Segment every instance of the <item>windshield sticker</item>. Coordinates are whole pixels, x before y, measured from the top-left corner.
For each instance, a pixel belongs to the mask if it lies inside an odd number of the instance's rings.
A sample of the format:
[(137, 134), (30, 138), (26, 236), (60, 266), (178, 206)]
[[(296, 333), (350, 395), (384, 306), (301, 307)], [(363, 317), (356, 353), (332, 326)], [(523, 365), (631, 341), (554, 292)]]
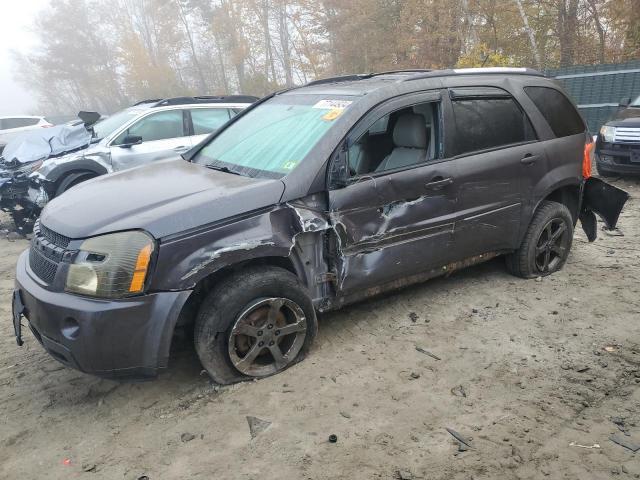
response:
[(313, 105), (313, 108), (320, 109), (325, 109), (330, 110), (337, 109), (342, 110), (348, 107), (353, 101), (340, 100), (336, 100), (326, 99), (327, 100), (322, 100)]
[(334, 108), (321, 117), (323, 118), (322, 119), (326, 121), (332, 121), (336, 119), (342, 114), (343, 110), (343, 109)]

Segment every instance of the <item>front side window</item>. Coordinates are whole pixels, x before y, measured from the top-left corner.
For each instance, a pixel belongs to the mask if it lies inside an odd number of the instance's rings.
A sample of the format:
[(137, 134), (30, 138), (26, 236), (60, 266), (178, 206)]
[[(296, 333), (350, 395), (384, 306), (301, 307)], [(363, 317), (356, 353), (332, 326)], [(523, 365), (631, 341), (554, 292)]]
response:
[(131, 120), (136, 116), (140, 114), (140, 111), (132, 110), (123, 110), (95, 123), (92, 127), (95, 138), (101, 139), (111, 134), (116, 130)]
[(192, 161), (199, 164), (223, 167), (246, 176), (262, 176), (277, 178), (284, 176), (301, 163), (352, 102), (347, 96), (329, 98), (318, 95), (284, 95), (277, 96), (254, 108), (226, 128), (203, 148)]
[(144, 142), (161, 140), (180, 137), (184, 136), (183, 116), (182, 110), (171, 110), (155, 113), (147, 116), (135, 123), (119, 136), (115, 144), (123, 143), (125, 136), (140, 136)]
[(491, 98), (466, 98), (462, 97), (452, 100), (455, 129), (455, 140), (452, 155), (458, 155), (536, 140), (535, 134), (528, 118), (512, 97)]
[(202, 135), (211, 133), (219, 128), (230, 119), (229, 109), (223, 108), (199, 108), (190, 110), (192, 120), (194, 135)]
[(586, 127), (580, 115), (565, 95), (559, 91), (552, 88), (544, 87), (525, 87), (524, 90), (546, 120), (556, 137), (564, 137), (586, 132)]
[(437, 157), (438, 102), (427, 102), (400, 109), (380, 117), (349, 147), (348, 156), (350, 175), (355, 176), (372, 174), (419, 165)]

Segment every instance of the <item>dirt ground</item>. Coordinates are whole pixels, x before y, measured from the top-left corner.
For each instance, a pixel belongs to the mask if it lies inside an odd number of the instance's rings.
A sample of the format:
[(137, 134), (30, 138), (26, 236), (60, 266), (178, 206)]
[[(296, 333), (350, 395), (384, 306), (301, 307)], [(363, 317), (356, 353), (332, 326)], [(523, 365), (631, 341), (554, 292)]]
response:
[[(507, 275), (501, 259), (321, 317), (316, 346), (304, 362), (275, 377), (220, 389), (209, 382), (188, 342), (178, 343), (169, 370), (153, 382), (119, 383), (95, 378), (63, 367), (47, 355), (29, 332), (24, 347), (16, 347), (10, 320), (10, 300), (16, 259), (28, 241), (0, 239), (0, 479), (192, 479), (499, 479), (571, 479), (640, 478), (640, 456), (610, 441), (611, 434), (640, 443), (640, 251), (639, 180), (613, 180), (633, 195), (620, 220), (621, 236), (601, 235), (590, 245), (581, 231), (576, 232), (572, 253), (563, 271), (540, 281), (524, 281)], [(256, 417), (271, 424), (251, 438), (247, 417)], [(472, 447), (462, 452), (446, 427), (465, 437)], [(416, 346), (436, 355), (439, 360), (417, 350)], [(337, 444), (328, 441), (329, 434), (337, 434)]]

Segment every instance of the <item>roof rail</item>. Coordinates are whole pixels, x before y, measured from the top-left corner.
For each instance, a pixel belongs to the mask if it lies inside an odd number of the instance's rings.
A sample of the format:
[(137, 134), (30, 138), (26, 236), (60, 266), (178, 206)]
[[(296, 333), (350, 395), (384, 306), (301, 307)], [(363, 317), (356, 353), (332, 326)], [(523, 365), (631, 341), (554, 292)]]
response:
[(158, 100), (152, 107), (157, 107), (175, 105), (200, 104), (203, 103), (253, 103), (259, 99), (258, 97), (245, 95), (230, 95), (228, 96), (203, 96), (183, 97), (179, 97), (163, 99)]
[(400, 69), (398, 70), (394, 70), (379, 72), (372, 75), (374, 76), (389, 75), (393, 74), (397, 74), (408, 73), (406, 74), (414, 73), (418, 74), (421, 73), (433, 72), (433, 69)]
[(149, 103), (156, 103), (162, 100), (163, 99), (157, 98), (159, 99), (149, 99), (140, 101), (134, 104), (133, 106), (137, 106)]
[(521, 67), (485, 67), (481, 68), (469, 68), (453, 69), (435, 70), (412, 76), (405, 79), (402, 81), (410, 81), (422, 79), (446, 76), (465, 75), (501, 74), (520, 75), (528, 75), (545, 77), (545, 75), (537, 70)]
[(354, 74), (330, 77), (309, 82), (304, 86), (311, 86), (332, 83), (361, 80), (365, 79), (370, 78), (376, 75), (375, 73), (370, 73), (366, 74)]

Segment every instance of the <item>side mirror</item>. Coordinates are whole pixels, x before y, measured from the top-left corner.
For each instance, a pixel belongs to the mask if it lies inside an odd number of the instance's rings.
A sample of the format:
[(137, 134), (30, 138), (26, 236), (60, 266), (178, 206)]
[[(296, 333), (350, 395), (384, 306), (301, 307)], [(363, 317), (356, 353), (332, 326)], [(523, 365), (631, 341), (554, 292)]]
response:
[(619, 107), (625, 107), (625, 108), (629, 106), (631, 102), (631, 98), (627, 97), (620, 99)]
[(131, 148), (132, 146), (141, 144), (143, 140), (141, 136), (133, 135), (128, 135), (123, 139), (123, 143), (119, 145), (118, 146), (122, 148)]

